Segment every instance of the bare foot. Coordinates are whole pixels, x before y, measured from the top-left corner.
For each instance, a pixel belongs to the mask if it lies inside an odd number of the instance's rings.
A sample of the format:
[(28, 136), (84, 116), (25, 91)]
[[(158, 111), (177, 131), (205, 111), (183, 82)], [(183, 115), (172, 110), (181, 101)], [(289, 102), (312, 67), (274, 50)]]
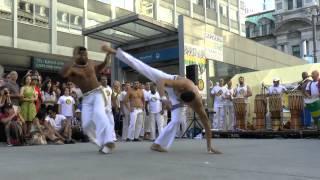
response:
[(150, 148), (151, 150), (159, 152), (169, 152), (167, 150), (163, 148), (158, 144), (153, 143), (151, 147)]
[(208, 154), (224, 154), (218, 150), (217, 150), (213, 148), (212, 148), (206, 152), (208, 152)]
[(113, 143), (108, 143), (106, 144), (102, 147), (101, 148), (99, 151), (101, 153), (106, 154), (110, 154), (114, 151), (115, 147), (115, 144)]

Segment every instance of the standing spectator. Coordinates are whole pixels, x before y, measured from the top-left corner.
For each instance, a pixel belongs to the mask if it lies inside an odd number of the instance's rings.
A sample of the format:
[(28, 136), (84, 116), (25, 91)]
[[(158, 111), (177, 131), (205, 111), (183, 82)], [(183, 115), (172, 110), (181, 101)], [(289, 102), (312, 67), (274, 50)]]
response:
[(63, 115), (64, 116), (68, 119), (70, 119), (74, 116), (75, 106), (75, 101), (73, 97), (71, 96), (70, 95), (70, 90), (69, 88), (65, 88), (64, 93), (64, 95), (59, 98), (57, 103), (59, 106), (59, 114)]
[(5, 126), (5, 130), (7, 141), (8, 146), (17, 145), (22, 145), (24, 141), (23, 136), (23, 119), (20, 115), (19, 113), (15, 112), (15, 111), (12, 104), (5, 104), (3, 107), (3, 114), (1, 118), (0, 118), (2, 122)]
[(130, 105), (130, 121), (128, 131), (128, 141), (141, 141), (139, 138), (142, 129), (143, 123), (143, 111), (145, 102), (143, 92), (140, 88), (139, 86), (140, 82), (135, 80), (133, 89), (127, 92), (126, 101), (127, 108), (129, 108), (129, 103)]
[(232, 83), (230, 80), (227, 84), (227, 89), (223, 95), (224, 103), (224, 110), (226, 117), (225, 129), (228, 130), (234, 130), (235, 124), (235, 115), (233, 103), (232, 98), (233, 92)]
[(24, 78), (24, 86), (21, 88), (20, 93), (21, 98), (22, 96), (21, 103), (21, 114), (26, 123), (25, 136), (28, 137), (30, 136), (30, 130), (32, 122), (35, 117), (37, 113), (36, 111), (36, 107), (35, 103), (37, 99), (37, 96), (34, 87), (31, 86), (31, 77), (32, 76), (28, 75)]
[(41, 78), (39, 74), (37, 73), (39, 72), (31, 72), (32, 74), (31, 79), (32, 77), (32, 81), (31, 84), (34, 88), (36, 95), (36, 103), (35, 101), (36, 108), (36, 112), (39, 112), (41, 105), (43, 101), (41, 92), (40, 85)]
[(213, 126), (213, 129), (219, 130), (223, 129), (224, 125), (225, 116), (224, 113), (223, 104), (223, 100), (222, 95), (225, 93), (226, 89), (224, 86), (224, 81), (225, 80), (221, 79), (219, 80), (219, 84), (214, 87), (211, 92), (211, 94), (214, 98), (214, 112), (217, 114), (214, 114), (213, 123), (212, 128)]
[(318, 130), (320, 130), (320, 118), (318, 114), (317, 114), (320, 110), (317, 104), (319, 102), (320, 98), (320, 90), (319, 79), (320, 81), (319, 75), (319, 71), (315, 70), (311, 73), (312, 81), (309, 82), (306, 87), (306, 94), (308, 99), (308, 103), (306, 105), (309, 110), (310, 110), (313, 117), (313, 126)]
[(119, 100), (120, 100), (120, 110), (123, 118), (122, 129), (122, 140), (125, 141), (128, 136), (128, 130), (130, 118), (130, 107), (128, 107), (124, 104), (126, 103), (125, 101), (127, 93), (130, 89), (130, 83), (128, 82), (127, 81), (122, 89), (122, 92), (121, 92)]
[(44, 84), (44, 87), (42, 93), (41, 93), (43, 97), (43, 102), (46, 106), (50, 105), (54, 105), (57, 101), (56, 93), (54, 91), (52, 87), (52, 82), (53, 81), (49, 80)]
[(57, 81), (57, 82), (52, 85), (52, 89), (54, 93), (55, 92), (57, 98), (61, 96), (60, 82)]
[(155, 140), (156, 136), (156, 126), (155, 126), (157, 123), (158, 134), (160, 134), (162, 130), (163, 126), (163, 122), (162, 124), (163, 119), (162, 116), (163, 112), (161, 99), (159, 94), (156, 90), (156, 85), (153, 84), (151, 87), (151, 91), (147, 98), (146, 99), (147, 105), (149, 105), (149, 109), (146, 109), (146, 114), (149, 115), (151, 127), (151, 133), (150, 138), (151, 140)]
[(113, 82), (112, 93), (111, 99), (112, 101), (112, 110), (115, 122), (115, 129), (118, 135), (119, 133), (120, 135), (120, 121), (121, 117), (120, 116), (120, 95), (121, 91), (120, 87), (120, 83), (119, 81), (115, 81)]
[[(304, 96), (304, 102), (305, 104), (308, 99), (306, 98), (308, 95), (306, 89), (307, 86), (311, 81), (307, 72), (303, 72), (302, 75), (302, 81), (299, 82), (299, 84), (298, 89), (301, 90)], [(301, 126), (305, 128), (312, 126), (311, 125), (311, 113), (305, 106), (301, 116)]]
[(70, 92), (75, 92), (78, 98), (82, 97), (83, 95), (83, 94), (80, 88), (78, 87), (73, 83), (69, 81), (67, 84), (67, 86), (70, 90)]
[(5, 87), (7, 87), (10, 93), (10, 99), (12, 100), (12, 104), (16, 106), (19, 106), (20, 97), (19, 86), (16, 81), (17, 81), (18, 77), (18, 73), (15, 71), (11, 71), (7, 76), (7, 80), (5, 84)]
[[(144, 123), (143, 127), (144, 133), (144, 139), (149, 140), (150, 140), (151, 132), (152, 132), (151, 129), (151, 124), (149, 115), (145, 112), (150, 110), (148, 105), (145, 105), (144, 114)], [(144, 99), (145, 103), (144, 101), (145, 104), (147, 100), (147, 98), (150, 94), (151, 93), (150, 88), (150, 82), (147, 82), (144, 86), (143, 84), (141, 88), (143, 91)]]
[(105, 111), (108, 117), (106, 120), (106, 121), (110, 121), (111, 126), (113, 126), (113, 138), (115, 142), (117, 140), (115, 130), (114, 117), (112, 107), (112, 92), (113, 94), (111, 87), (107, 85), (107, 77), (105, 76), (101, 76), (100, 81), (100, 82), (103, 87), (103, 91), (105, 98)]

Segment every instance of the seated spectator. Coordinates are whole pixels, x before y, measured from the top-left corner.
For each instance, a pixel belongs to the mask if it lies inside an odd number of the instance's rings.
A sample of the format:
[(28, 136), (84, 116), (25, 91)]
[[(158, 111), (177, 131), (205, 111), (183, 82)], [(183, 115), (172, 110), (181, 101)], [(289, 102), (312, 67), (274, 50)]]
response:
[(75, 112), (75, 116), (72, 120), (71, 123), (72, 121), (72, 138), (78, 141), (83, 142), (89, 142), (89, 138), (84, 134), (82, 127), (81, 117), (81, 113), (80, 109), (77, 109)]
[(57, 114), (57, 107), (52, 106), (48, 106), (47, 109), (48, 116), (44, 119), (49, 123), (50, 123), (53, 128), (65, 139), (66, 139), (65, 142), (67, 144), (74, 143), (74, 141), (72, 139), (72, 132), (71, 123), (68, 122), (70, 121), (67, 121), (66, 117), (60, 114)]
[(51, 126), (51, 124), (46, 121), (45, 120), (46, 115), (45, 112), (39, 112), (33, 122), (33, 134), (37, 136), (33, 136), (32, 140), (34, 140), (31, 142), (35, 143), (35, 144), (40, 142), (41, 144), (44, 143), (43, 136), (45, 137), (45, 140), (49, 140), (53, 142), (53, 143), (57, 145), (61, 145), (64, 144), (65, 139)]
[(38, 112), (36, 116), (32, 123), (31, 129), (30, 134), (31, 132), (31, 137), (30, 144), (33, 145), (43, 145), (47, 144), (46, 137), (43, 131), (43, 129), (39, 122), (39, 119), (44, 119), (45, 115), (43, 112)]
[(0, 94), (0, 108), (2, 107), (6, 104), (11, 104), (10, 91), (9, 92), (8, 88), (4, 87), (1, 87)]
[(12, 104), (5, 104), (2, 109), (1, 121), (5, 126), (5, 130), (6, 138), (8, 146), (19, 145), (23, 145), (24, 141), (23, 132), (23, 124), (24, 120), (23, 119), (19, 113), (15, 111)]

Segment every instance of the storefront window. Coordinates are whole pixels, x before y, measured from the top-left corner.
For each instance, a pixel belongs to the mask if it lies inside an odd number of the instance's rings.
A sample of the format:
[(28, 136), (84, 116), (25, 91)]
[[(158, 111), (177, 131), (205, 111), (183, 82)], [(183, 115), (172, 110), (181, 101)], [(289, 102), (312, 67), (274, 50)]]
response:
[(12, 9), (13, 3), (12, 5), (12, 0), (0, 0), (0, 18), (8, 19), (12, 19)]
[(162, 21), (172, 24), (175, 22), (173, 22), (174, 14), (174, 0), (161, 0), (159, 4), (159, 9), (158, 18), (161, 22)]

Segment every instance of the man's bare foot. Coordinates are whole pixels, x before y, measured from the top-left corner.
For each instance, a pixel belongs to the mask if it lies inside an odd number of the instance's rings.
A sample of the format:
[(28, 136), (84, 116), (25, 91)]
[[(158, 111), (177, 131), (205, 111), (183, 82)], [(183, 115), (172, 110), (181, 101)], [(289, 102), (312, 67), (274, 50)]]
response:
[(169, 152), (167, 150), (163, 148), (158, 144), (153, 143), (151, 147), (150, 148), (151, 150), (159, 152)]
[(220, 152), (220, 151), (213, 148), (209, 148), (211, 149), (207, 151), (209, 155), (210, 154), (222, 154), (222, 152)]
[(106, 144), (102, 147), (101, 148), (99, 151), (100, 153), (105, 154), (110, 154), (114, 151), (115, 147), (115, 143), (108, 143)]

